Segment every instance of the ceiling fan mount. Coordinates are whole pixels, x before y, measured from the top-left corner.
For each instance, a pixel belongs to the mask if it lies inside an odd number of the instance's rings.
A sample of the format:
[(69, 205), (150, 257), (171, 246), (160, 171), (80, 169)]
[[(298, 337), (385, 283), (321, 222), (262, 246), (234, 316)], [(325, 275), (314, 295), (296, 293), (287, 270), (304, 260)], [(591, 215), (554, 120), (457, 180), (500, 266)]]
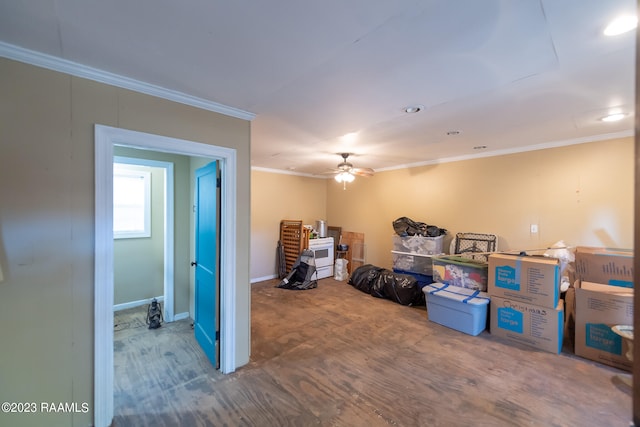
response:
[(355, 168), (348, 160), (349, 156), (353, 153), (338, 153), (342, 158), (342, 162), (337, 165), (337, 168), (328, 173), (335, 173), (335, 178), (339, 183), (343, 183), (343, 186), (346, 190), (346, 182), (352, 182), (355, 178), (355, 176), (359, 176), (368, 177), (372, 176), (374, 173), (373, 169), (369, 168)]
[(341, 173), (339, 172), (345, 172), (349, 173), (353, 175), (362, 176), (368, 177), (374, 175), (374, 170), (370, 168), (358, 168), (354, 167), (352, 163), (348, 161), (349, 156), (353, 155), (353, 153), (337, 153), (342, 157), (343, 161), (337, 165), (337, 169), (333, 172)]
[(349, 156), (352, 153), (338, 153), (342, 156), (343, 160), (337, 167), (340, 171), (348, 172), (353, 169), (353, 167), (352, 163), (348, 162), (347, 160)]

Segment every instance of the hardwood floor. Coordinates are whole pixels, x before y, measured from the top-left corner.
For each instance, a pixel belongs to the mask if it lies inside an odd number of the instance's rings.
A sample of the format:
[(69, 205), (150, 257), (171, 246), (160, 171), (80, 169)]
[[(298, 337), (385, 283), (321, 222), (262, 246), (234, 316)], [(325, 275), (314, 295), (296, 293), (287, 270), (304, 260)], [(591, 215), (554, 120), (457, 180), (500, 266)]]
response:
[(390, 301), (373, 298), (342, 282), (323, 278), (316, 290), (296, 291), (275, 288), (276, 280), (252, 285), (252, 351), (250, 363), (229, 375), (222, 375), (209, 364), (195, 342), (189, 320), (178, 321), (150, 331), (144, 327), (115, 330), (115, 427), (136, 426), (463, 426), (628, 426), (631, 418), (631, 389), (618, 378), (628, 373), (564, 353), (558, 355), (507, 344), (485, 331), (475, 338), (428, 321), (426, 307), (405, 307)]

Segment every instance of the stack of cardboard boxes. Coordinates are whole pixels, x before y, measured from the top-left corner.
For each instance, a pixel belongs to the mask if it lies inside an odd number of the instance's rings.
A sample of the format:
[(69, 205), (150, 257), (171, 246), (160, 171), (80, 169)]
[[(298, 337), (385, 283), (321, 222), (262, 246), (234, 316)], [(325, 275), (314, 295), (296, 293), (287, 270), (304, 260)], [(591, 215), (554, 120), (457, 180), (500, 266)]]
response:
[(567, 315), (568, 325), (574, 324), (575, 332), (574, 350), (576, 355), (625, 370), (632, 371), (632, 362), (627, 355), (630, 342), (614, 332), (612, 328), (617, 325), (633, 325), (633, 252), (626, 250), (615, 250), (600, 248), (578, 247), (575, 253), (576, 280), (573, 287), (568, 290), (566, 296), (568, 311)]
[[(436, 274), (441, 268), (446, 273), (446, 269), (453, 261), (447, 257), (434, 257), (434, 278), (440, 282), (424, 288), (429, 320), (475, 336), (485, 329), (487, 299), (489, 301), (489, 327), (490, 333), (511, 342), (558, 354), (562, 351), (565, 336), (576, 355), (625, 370), (632, 370), (632, 333), (634, 302), (633, 293), (633, 251), (583, 247), (575, 249), (574, 277), (568, 278), (572, 285), (562, 296), (560, 289), (561, 277), (566, 275), (566, 262), (544, 255), (493, 253), (489, 255), (486, 281), (487, 293), (471, 289), (470, 283), (460, 280), (448, 283), (446, 274)], [(466, 273), (453, 275), (454, 279), (465, 277)], [(469, 303), (474, 298), (479, 300), (474, 306)], [(629, 331), (631, 336), (620, 331)]]
[(522, 344), (553, 353), (560, 353), (562, 349), (564, 324), (564, 305), (560, 295), (560, 261), (554, 258), (532, 255), (500, 254), (490, 254), (488, 262), (488, 292), (490, 296), (490, 333), (510, 341)]

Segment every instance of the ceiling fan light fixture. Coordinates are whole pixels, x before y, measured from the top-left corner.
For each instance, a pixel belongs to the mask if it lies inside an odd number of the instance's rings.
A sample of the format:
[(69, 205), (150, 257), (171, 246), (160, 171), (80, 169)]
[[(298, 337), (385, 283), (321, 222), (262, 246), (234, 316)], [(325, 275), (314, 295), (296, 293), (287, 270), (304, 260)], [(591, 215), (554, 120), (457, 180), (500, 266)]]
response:
[(344, 171), (339, 173), (335, 176), (335, 180), (340, 183), (345, 182), (349, 183), (354, 181), (355, 177), (355, 176), (348, 172)]

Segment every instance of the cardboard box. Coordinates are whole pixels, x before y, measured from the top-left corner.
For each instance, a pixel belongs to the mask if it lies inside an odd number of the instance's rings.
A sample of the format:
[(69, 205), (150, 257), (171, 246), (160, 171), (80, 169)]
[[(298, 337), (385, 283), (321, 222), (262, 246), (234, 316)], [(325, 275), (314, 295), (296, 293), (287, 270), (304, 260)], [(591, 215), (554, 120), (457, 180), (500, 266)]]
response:
[(432, 257), (433, 271), (432, 275), (435, 282), (445, 283), (453, 286), (462, 287), (486, 292), (488, 279), (488, 264), (485, 262), (474, 260), (458, 255), (451, 255), (447, 256)]
[(429, 320), (447, 327), (475, 336), (486, 329), (487, 314), (488, 314), (489, 297), (486, 293), (469, 289), (438, 283), (434, 283), (424, 287), (422, 290), (425, 295), (427, 306), (427, 312)]
[(520, 301), (549, 308), (555, 309), (559, 303), (560, 283), (560, 261), (554, 258), (539, 256), (524, 256), (508, 254), (490, 254), (489, 259), (488, 292), (492, 298), (496, 296)]
[(490, 313), (490, 333), (509, 341), (523, 344), (541, 350), (557, 354), (561, 352), (563, 343), (564, 315), (563, 301), (561, 299), (555, 308), (544, 307), (526, 303), (517, 300), (491, 296)]
[(600, 248), (590, 247), (577, 247), (575, 254), (575, 263), (576, 277), (582, 281), (598, 283), (614, 286), (633, 288), (633, 250)]
[(597, 284), (586, 282), (579, 282), (575, 290), (575, 354), (579, 356), (628, 371), (632, 371), (632, 362), (627, 358), (628, 344), (624, 339), (613, 331), (612, 327), (616, 325), (633, 325), (633, 316), (634, 304), (633, 289), (623, 287)]

